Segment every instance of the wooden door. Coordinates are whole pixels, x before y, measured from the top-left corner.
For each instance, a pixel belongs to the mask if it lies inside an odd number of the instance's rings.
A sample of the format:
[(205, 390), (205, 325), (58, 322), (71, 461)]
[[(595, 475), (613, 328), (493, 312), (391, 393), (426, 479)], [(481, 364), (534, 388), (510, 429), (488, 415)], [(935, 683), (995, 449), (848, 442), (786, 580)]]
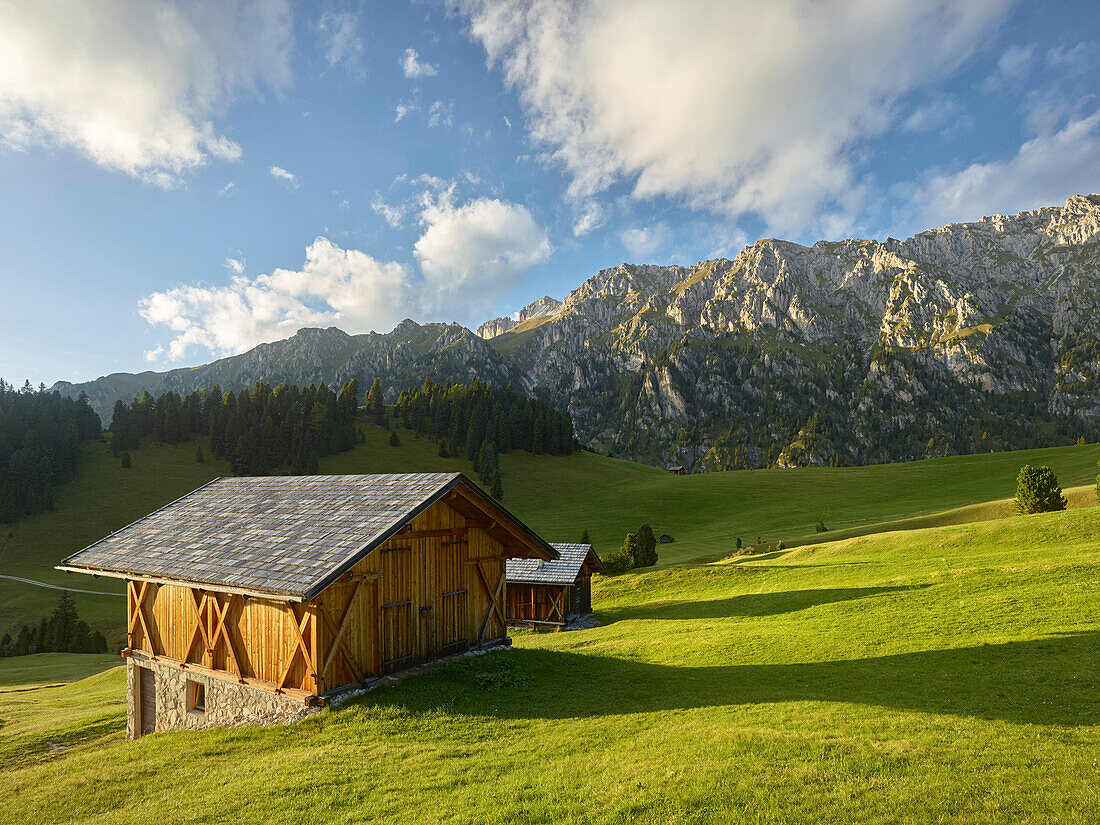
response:
[(138, 678), (137, 682), (138, 692), (138, 737), (146, 734), (155, 732), (156, 722), (155, 674), (150, 668), (138, 667)]
[(451, 541), (443, 540), (436, 552), (436, 595), (433, 609), (437, 647), (434, 655), (441, 656), (465, 650), (470, 644), (467, 629), (467, 573), (468, 545), (466, 541)]
[(382, 672), (390, 672), (410, 666), (418, 656), (419, 642), (418, 625), (415, 616), (418, 605), (413, 585), (413, 570), (418, 561), (412, 545), (382, 549), (381, 554), (382, 576), (379, 589), (379, 646)]

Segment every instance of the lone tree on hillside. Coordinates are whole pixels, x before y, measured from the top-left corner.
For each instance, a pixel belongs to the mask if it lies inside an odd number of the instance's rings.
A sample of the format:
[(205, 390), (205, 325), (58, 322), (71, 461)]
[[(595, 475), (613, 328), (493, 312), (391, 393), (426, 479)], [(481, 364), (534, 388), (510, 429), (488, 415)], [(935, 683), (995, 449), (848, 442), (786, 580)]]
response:
[(1036, 468), (1025, 464), (1021, 469), (1017, 481), (1017, 490), (1015, 500), (1015, 511), (1019, 514), (1029, 514), (1064, 510), (1066, 506), (1066, 499), (1052, 470), (1046, 466)]

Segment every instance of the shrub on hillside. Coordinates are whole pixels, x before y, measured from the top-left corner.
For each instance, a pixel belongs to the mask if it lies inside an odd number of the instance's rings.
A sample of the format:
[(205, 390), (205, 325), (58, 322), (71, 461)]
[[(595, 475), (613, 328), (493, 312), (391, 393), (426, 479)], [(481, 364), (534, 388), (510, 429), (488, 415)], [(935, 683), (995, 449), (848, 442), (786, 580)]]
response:
[(819, 521), (815, 526), (815, 533), (821, 533), (826, 532), (830, 529), (824, 524), (823, 520), (819, 520)]
[(602, 559), (605, 567), (609, 575), (615, 575), (628, 572), (634, 568), (633, 559), (624, 549), (619, 549)]
[(1019, 514), (1031, 514), (1064, 510), (1066, 506), (1066, 499), (1052, 470), (1046, 466), (1036, 468), (1028, 464), (1021, 468), (1017, 481), (1017, 490), (1015, 500), (1015, 511)]
[(128, 451), (122, 452), (120, 458), (122, 468), (130, 468), (132, 465), (132, 460), (131, 456)]
[(389, 445), (395, 447), (400, 446), (400, 440), (397, 431), (393, 430), (390, 435), (389, 441)]

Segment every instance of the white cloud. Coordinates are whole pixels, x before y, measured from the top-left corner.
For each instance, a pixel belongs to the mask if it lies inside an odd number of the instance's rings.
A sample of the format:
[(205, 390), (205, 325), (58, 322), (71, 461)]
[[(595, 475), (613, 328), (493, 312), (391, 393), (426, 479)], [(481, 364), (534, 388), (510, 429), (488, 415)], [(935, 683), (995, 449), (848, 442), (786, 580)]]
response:
[(272, 177), (285, 182), (292, 187), (296, 189), (300, 187), (301, 183), (300, 179), (292, 173), (281, 167), (272, 165), (269, 171)]
[(1022, 83), (1031, 72), (1034, 60), (1034, 47), (1030, 45), (1026, 46), (1011, 45), (999, 57), (995, 69), (979, 85), (979, 89), (988, 94), (1007, 90)]
[(575, 218), (573, 228), (574, 237), (581, 237), (588, 234), (603, 225), (605, 221), (605, 212), (600, 203), (594, 200), (588, 200), (579, 205)]
[(364, 74), (362, 66), (363, 44), (357, 33), (358, 17), (355, 13), (326, 11), (322, 15), (318, 24), (321, 32), (328, 37), (326, 56), (330, 67), (343, 66), (348, 73), (355, 77), (361, 78)]
[(1013, 157), (1005, 160), (972, 164), (956, 172), (938, 172), (929, 176), (916, 188), (897, 188), (895, 194), (909, 196), (908, 223), (920, 229), (997, 213), (1011, 214), (1036, 207), (1063, 203), (1070, 195), (1095, 192), (1100, 188), (1100, 109), (1088, 116), (1071, 119), (1057, 132), (1039, 135), (1023, 143)]
[(399, 122), (411, 113), (416, 111), (420, 111), (420, 107), (419, 103), (415, 101), (400, 101), (395, 108), (395, 115), (394, 122)]
[(416, 205), (423, 230), (413, 249), (421, 274), (401, 262), (380, 261), (359, 250), (345, 249), (320, 236), (307, 249), (301, 270), (276, 269), (270, 274), (246, 277), (244, 259), (226, 258), (225, 266), (230, 272), (229, 282), (221, 285), (183, 285), (151, 293), (139, 302), (139, 313), (149, 324), (170, 330), (170, 341), (145, 353), (150, 361), (180, 361), (198, 348), (219, 356), (240, 352), (263, 342), (285, 338), (304, 326), (337, 326), (350, 333), (389, 328), (406, 316), (472, 322), (486, 314), (496, 296), (553, 253), (547, 234), (524, 206), (481, 197), (457, 206), (452, 201), (453, 183), (443, 188), (441, 180), (425, 176), (412, 181), (426, 187)]
[(651, 261), (656, 252), (667, 245), (672, 237), (668, 226), (662, 222), (639, 228), (629, 228), (620, 233), (620, 240), (630, 255), (640, 263), (647, 263)]
[(851, 197), (862, 175), (854, 148), (894, 124), (893, 106), (901, 96), (932, 83), (958, 67), (998, 23), (1012, 0), (836, 0), (818, 3), (690, 0), (674, 3), (657, 0), (450, 0), (450, 7), (468, 16), (471, 36), (485, 46), (490, 63), (502, 67), (507, 85), (518, 91), (532, 136), (571, 175), (570, 196), (583, 200), (622, 180), (632, 181), (636, 198), (666, 196), (731, 217), (756, 212), (775, 230), (814, 230), (822, 213), (850, 212), (861, 205)]
[(453, 125), (453, 102), (445, 102), (437, 100), (432, 103), (429, 109), (429, 113), (428, 126), (431, 128), (440, 127), (448, 129)]
[(233, 194), (235, 190), (235, 183), (231, 181), (225, 184), (219, 191), (219, 195), (223, 197), (227, 197)]
[(0, 141), (23, 150), (34, 145), (72, 146), (100, 165), (161, 186), (175, 186), (184, 175), (214, 159), (231, 161), (241, 158), (241, 146), (215, 128), (214, 120), (238, 93), (265, 84), (278, 88), (291, 78), (287, 57), (292, 40), (290, 15), (286, 0), (177, 4), (161, 0), (116, 0), (94, 4), (94, 9), (82, 3), (4, 3), (0, 9)]
[(381, 216), (391, 228), (401, 228), (403, 224), (404, 218), (408, 208), (403, 204), (392, 205), (384, 201), (378, 192), (370, 205), (373, 212)]
[(180, 286), (148, 295), (139, 304), (139, 313), (151, 325), (168, 327), (173, 336), (166, 349), (148, 353), (178, 362), (196, 347), (218, 355), (237, 353), (263, 342), (288, 337), (302, 327), (337, 325), (350, 333), (389, 328), (409, 311), (412, 296), (409, 270), (402, 264), (377, 260), (358, 250), (344, 250), (325, 238), (317, 238), (306, 250), (306, 259), (301, 271), (277, 269), (270, 274), (249, 278), (236, 274), (223, 286), (194, 285)]
[(964, 123), (968, 123), (968, 118), (961, 105), (955, 98), (945, 95), (937, 95), (934, 99), (912, 111), (900, 125), (905, 132), (920, 133), (936, 131), (947, 136)]
[(527, 207), (495, 199), (479, 198), (455, 207), (446, 193), (437, 199), (426, 194), (419, 219), (426, 229), (414, 245), (414, 252), (424, 276), (431, 309), (454, 308), (449, 311), (486, 307), (492, 296), (511, 285), (533, 267), (547, 260), (554, 250), (545, 231), (535, 220)]
[(418, 52), (412, 48), (407, 48), (399, 61), (402, 65), (405, 77), (412, 79), (418, 79), (437, 75), (438, 71), (438, 67), (430, 63), (420, 61)]

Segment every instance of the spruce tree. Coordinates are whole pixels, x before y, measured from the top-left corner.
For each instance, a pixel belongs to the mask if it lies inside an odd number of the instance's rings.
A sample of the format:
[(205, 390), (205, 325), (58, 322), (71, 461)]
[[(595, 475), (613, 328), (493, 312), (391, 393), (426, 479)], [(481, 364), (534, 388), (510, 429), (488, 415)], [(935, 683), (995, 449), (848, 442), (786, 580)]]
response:
[(375, 378), (367, 395), (365, 403), (365, 408), (368, 420), (378, 425), (382, 424), (385, 417), (385, 412), (383, 398), (383, 392), (381, 378)]
[(202, 449), (201, 444), (196, 446), (195, 457), (195, 461), (198, 463), (203, 463), (205, 460), (204, 454)]
[(591, 545), (591, 540), (589, 531), (586, 527), (582, 532), (580, 540), (581, 544)]
[(631, 569), (638, 567), (638, 536), (634, 533), (628, 533), (624, 539), (621, 551), (629, 560)]
[(501, 475), (498, 467), (494, 469), (491, 480), (491, 495), (498, 500), (502, 500), (504, 496), (504, 490)]
[(1030, 514), (1065, 510), (1066, 500), (1052, 470), (1046, 466), (1036, 468), (1025, 464), (1018, 475), (1015, 502), (1015, 511), (1019, 514)]
[(656, 539), (651, 528), (648, 524), (643, 524), (637, 534), (637, 541), (635, 555), (635, 567), (650, 567), (655, 565), (658, 559), (656, 551)]
[(389, 442), (388, 442), (390, 446), (396, 447), (400, 446), (400, 440), (396, 428), (390, 432)]

